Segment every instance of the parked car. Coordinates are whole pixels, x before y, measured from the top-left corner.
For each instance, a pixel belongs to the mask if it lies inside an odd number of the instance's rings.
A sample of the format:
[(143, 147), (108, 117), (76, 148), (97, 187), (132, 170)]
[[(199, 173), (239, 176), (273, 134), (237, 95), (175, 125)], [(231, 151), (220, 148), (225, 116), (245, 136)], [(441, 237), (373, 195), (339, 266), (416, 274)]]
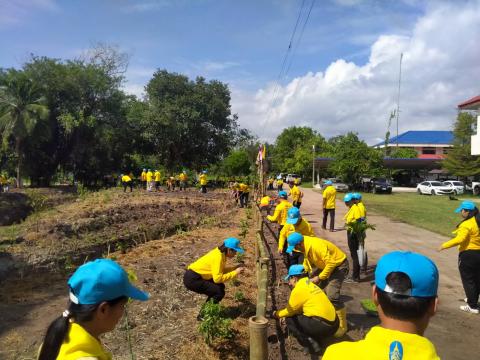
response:
[(348, 185), (344, 184), (341, 179), (333, 178), (328, 178), (330, 179), (326, 179), (325, 181), (329, 180), (332, 181), (332, 185), (336, 190), (338, 192), (347, 192), (349, 189)]
[(286, 182), (291, 185), (292, 184), (293, 184), (295, 180), (298, 180), (298, 184), (301, 184), (301, 177), (299, 175), (295, 174), (288, 174), (286, 177)]
[(379, 193), (383, 192), (384, 193), (391, 194), (392, 192), (392, 185), (390, 181), (388, 179), (384, 178), (372, 178), (365, 181), (362, 183), (364, 191), (369, 192), (375, 193)]
[(465, 186), (463, 182), (461, 181), (451, 180), (447, 180), (443, 182), (444, 185), (453, 188), (454, 191), (453, 192), (455, 195), (462, 194), (465, 192)]
[(454, 194), (454, 189), (451, 187), (445, 185), (439, 181), (425, 181), (417, 185), (417, 190), (418, 194), (440, 195), (444, 194), (446, 195), (450, 195)]

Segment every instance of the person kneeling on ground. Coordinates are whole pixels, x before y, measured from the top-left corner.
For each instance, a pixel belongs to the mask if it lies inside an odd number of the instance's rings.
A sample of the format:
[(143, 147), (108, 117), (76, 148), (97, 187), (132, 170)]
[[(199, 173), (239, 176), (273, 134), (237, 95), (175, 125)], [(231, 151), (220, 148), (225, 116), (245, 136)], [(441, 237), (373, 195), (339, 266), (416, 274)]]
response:
[(129, 282), (128, 275), (122, 267), (112, 260), (106, 259), (100, 259), (81, 265), (67, 282), (70, 289), (70, 301), (67, 309), (63, 314), (50, 324), (39, 352), (38, 360), (48, 360), (57, 359), (62, 360), (81, 359), (112, 360), (111, 354), (105, 350), (99, 339), (99, 335), (112, 331), (122, 317), (129, 298), (144, 301), (148, 299), (148, 295), (135, 287)]
[(400, 359), (405, 360), (435, 360), (440, 359), (436, 352), (434, 345), (423, 335), (428, 326), (430, 320), (437, 310), (438, 300), (437, 296), (439, 273), (434, 262), (421, 254), (409, 252), (394, 251), (383, 256), (378, 262), (375, 272), (375, 284), (372, 289), (372, 296), (377, 308), (381, 324), (372, 328), (367, 334), (364, 340), (356, 342), (343, 342), (329, 346), (324, 355), (323, 360), (349, 359), (368, 360)]
[(245, 270), (241, 265), (230, 269), (225, 266), (227, 258), (233, 258), (237, 252), (241, 254), (245, 252), (240, 246), (240, 241), (236, 238), (231, 237), (224, 240), (223, 244), (209, 252), (188, 266), (183, 279), (184, 284), (186, 288), (197, 293), (207, 295), (206, 303), (211, 300), (215, 303), (219, 303), (225, 295), (225, 282), (235, 278)]
[(288, 274), (285, 279), (292, 288), (287, 307), (273, 314), (277, 318), (286, 318), (286, 323), (289, 330), (302, 346), (306, 348), (311, 353), (315, 354), (321, 352), (321, 346), (322, 340), (335, 334), (339, 326), (339, 321), (334, 307), (322, 289), (312, 282), (308, 277), (303, 265), (292, 265), (289, 269)]

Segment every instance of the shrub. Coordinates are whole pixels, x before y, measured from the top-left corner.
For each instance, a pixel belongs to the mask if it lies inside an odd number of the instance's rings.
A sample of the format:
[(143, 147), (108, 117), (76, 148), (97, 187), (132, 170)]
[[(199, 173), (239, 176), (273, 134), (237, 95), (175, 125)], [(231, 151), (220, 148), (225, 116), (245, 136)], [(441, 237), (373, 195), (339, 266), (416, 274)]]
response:
[(229, 339), (233, 338), (234, 334), (231, 325), (232, 320), (225, 317), (224, 308), (220, 304), (216, 304), (212, 301), (208, 301), (202, 307), (200, 314), (202, 320), (198, 328), (205, 341), (210, 346), (215, 338)]

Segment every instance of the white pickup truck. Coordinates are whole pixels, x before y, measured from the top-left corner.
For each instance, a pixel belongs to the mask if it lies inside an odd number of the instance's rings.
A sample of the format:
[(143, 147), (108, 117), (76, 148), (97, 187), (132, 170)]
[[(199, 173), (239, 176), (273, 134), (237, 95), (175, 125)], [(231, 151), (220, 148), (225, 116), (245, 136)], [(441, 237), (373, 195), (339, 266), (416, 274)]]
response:
[(480, 195), (480, 182), (472, 182), (471, 188), (474, 195)]

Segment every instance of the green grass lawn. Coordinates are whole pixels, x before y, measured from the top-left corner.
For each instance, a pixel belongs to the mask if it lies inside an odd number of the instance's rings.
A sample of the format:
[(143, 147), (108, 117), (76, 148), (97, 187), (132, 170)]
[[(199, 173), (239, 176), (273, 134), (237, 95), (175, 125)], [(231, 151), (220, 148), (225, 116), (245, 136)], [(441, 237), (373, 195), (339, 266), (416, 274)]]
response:
[[(362, 193), (363, 198), (367, 211), (386, 216), (394, 220), (400, 221), (450, 237), (457, 224), (461, 221), (460, 215), (453, 212), (461, 203), (461, 196), (458, 201), (450, 200), (448, 196), (437, 196), (419, 195), (415, 193), (393, 193), (392, 195), (382, 194), (378, 194)], [(337, 194), (337, 198), (343, 199), (344, 193)]]

